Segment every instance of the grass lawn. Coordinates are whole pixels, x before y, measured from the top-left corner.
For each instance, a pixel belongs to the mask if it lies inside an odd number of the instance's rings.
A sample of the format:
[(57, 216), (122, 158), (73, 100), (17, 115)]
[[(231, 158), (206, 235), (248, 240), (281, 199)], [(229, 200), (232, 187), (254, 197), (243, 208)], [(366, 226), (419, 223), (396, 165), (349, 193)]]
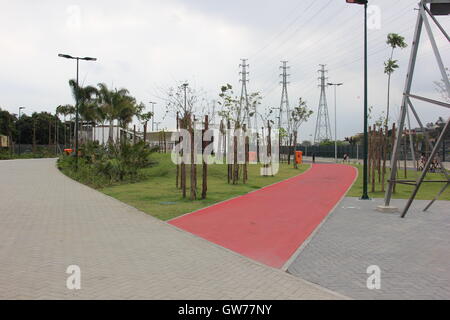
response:
[[(435, 197), (444, 185), (443, 183), (423, 183), (416, 198), (418, 200), (430, 200)], [(352, 197), (359, 197), (362, 195), (363, 173), (361, 165), (353, 165), (359, 169), (358, 179), (348, 193), (347, 196)], [(414, 187), (412, 186), (398, 184), (396, 188), (396, 192), (392, 197), (396, 199), (407, 199), (409, 198)], [(378, 177), (376, 174), (376, 192), (372, 193), (371, 190), (371, 180), (369, 180), (369, 196), (372, 198), (384, 198), (385, 193), (381, 191), (381, 184), (378, 183)], [(428, 173), (426, 180), (444, 180), (446, 179), (439, 174), (435, 173)], [(416, 180), (419, 174), (413, 170), (408, 170), (408, 175), (407, 180)], [(439, 200), (450, 200), (450, 187), (442, 195)], [(400, 179), (404, 179), (404, 172), (402, 169), (399, 173)], [(389, 179), (390, 169), (387, 170), (386, 180)]]
[[(215, 203), (241, 195), (245, 194), (268, 185), (291, 178), (304, 172), (311, 166), (303, 165), (297, 170), (286, 164), (281, 164), (280, 169), (277, 175), (273, 177), (264, 177), (259, 174), (260, 165), (249, 165), (249, 179), (247, 184), (231, 185), (227, 183), (227, 165), (213, 165), (209, 166), (208, 181), (208, 190), (207, 199), (194, 201), (187, 200), (183, 200), (181, 196), (181, 191), (176, 189), (175, 182), (176, 166), (171, 162), (170, 155), (162, 154), (153, 154), (152, 159), (156, 160), (159, 164), (150, 168), (144, 169), (148, 177), (144, 181), (132, 184), (127, 184), (104, 188), (99, 190), (102, 192), (162, 220), (166, 221), (179, 216), (211, 205)], [(198, 189), (197, 194), (201, 197), (201, 165), (197, 167), (198, 178)], [(188, 189), (187, 194), (189, 198), (189, 178), (187, 179)], [(187, 168), (187, 176), (189, 176), (189, 168)]]

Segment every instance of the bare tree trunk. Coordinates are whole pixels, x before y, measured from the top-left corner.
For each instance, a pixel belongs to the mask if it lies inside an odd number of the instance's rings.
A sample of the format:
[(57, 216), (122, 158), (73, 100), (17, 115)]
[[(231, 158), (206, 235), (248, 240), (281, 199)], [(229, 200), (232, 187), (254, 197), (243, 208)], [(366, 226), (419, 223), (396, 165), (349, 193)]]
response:
[(288, 146), (288, 165), (290, 165), (291, 159), (291, 155), (292, 139), (292, 134), (289, 134), (288, 141), (289, 141)]
[(238, 140), (236, 136), (233, 136), (234, 145), (233, 148), (233, 180), (232, 178), (233, 184), (237, 184), (238, 183), (239, 175), (239, 167), (237, 153), (237, 146)]
[(243, 183), (246, 184), (248, 179), (248, 162), (249, 158), (248, 149), (248, 137), (246, 136), (247, 128), (245, 124), (244, 124), (243, 128), (244, 136), (244, 148), (245, 156), (244, 154), (245, 159), (243, 167)]
[(385, 185), (386, 179), (385, 181), (386, 171), (387, 152), (388, 144), (388, 126), (385, 126), (385, 131), (383, 137), (383, 153), (382, 176), (382, 186), (381, 184), (382, 192), (386, 191), (385, 190)]
[[(181, 184), (182, 194), (183, 198), (186, 198), (186, 165), (184, 161), (184, 152), (181, 153), (182, 158), (181, 165)], [(186, 114), (182, 120), (181, 127), (183, 129), (187, 129), (188, 114), (187, 116)]]
[[(177, 162), (176, 169), (176, 187), (178, 190), (180, 183), (179, 184), (180, 177), (180, 166)], [(179, 114), (177, 111), (176, 118), (176, 128), (177, 132), (179, 132), (180, 124)], [(175, 143), (175, 151), (177, 147), (179, 147), (181, 140), (180, 136), (178, 139), (178, 144), (176, 141)], [(146, 132), (147, 128), (146, 129), (147, 123), (146, 121), (144, 127), (144, 132)], [(177, 155), (178, 157), (180, 156), (180, 152), (179, 151)]]
[(203, 136), (202, 143), (202, 157), (203, 161), (202, 162), (203, 168), (202, 179), (203, 177), (202, 186), (202, 199), (206, 199), (207, 193), (207, 183), (208, 167), (206, 162), (205, 161), (204, 156), (205, 148), (209, 146), (209, 142), (205, 142), (204, 140), (206, 132), (209, 130), (209, 118), (207, 114), (205, 117), (205, 123), (202, 138)]
[(133, 130), (133, 143), (135, 146), (136, 142), (136, 125), (134, 125)]
[[(233, 167), (232, 162), (231, 164), (229, 160), (228, 162), (228, 183), (230, 184), (232, 180), (232, 175)], [(227, 122), (227, 128), (228, 128), (227, 132), (228, 140), (228, 144), (231, 144), (231, 138), (230, 136), (231, 124), (229, 119)], [(228, 160), (229, 156), (230, 153), (231, 155), (231, 150), (228, 150), (231, 148), (228, 148), (227, 157)]]
[[(267, 151), (268, 159), (270, 159), (269, 166), (270, 168), (272, 165), (272, 154), (271, 145), (272, 143), (271, 138), (272, 130), (269, 120), (268, 123), (268, 134), (267, 147)], [(273, 175), (273, 171), (271, 169), (271, 175)]]
[(294, 131), (294, 168), (297, 169), (298, 169), (297, 159), (296, 148), (297, 144), (297, 140), (298, 132), (296, 131)]
[(257, 144), (257, 162), (259, 165), (260, 161), (260, 138), (259, 133), (257, 130), (256, 136), (257, 142), (256, 140)]
[(164, 129), (163, 131), (164, 147), (164, 153), (167, 154), (167, 142), (166, 133)]
[[(392, 160), (392, 155), (394, 151), (394, 147), (396, 136), (396, 125), (394, 122), (392, 131), (391, 146), (391, 158)], [(394, 182), (393, 189), (394, 194), (396, 191), (396, 183)], [(391, 162), (391, 169), (393, 165)]]
[(193, 121), (191, 127), (190, 126), (191, 136), (191, 177), (190, 186), (191, 184), (190, 193), (190, 200), (196, 200), (197, 198), (197, 187), (196, 166), (195, 161), (196, 155), (196, 151), (195, 138), (194, 140), (195, 134), (195, 121)]
[(378, 179), (378, 183), (381, 184), (381, 165), (382, 151), (383, 133), (383, 129), (381, 125), (378, 133), (377, 144), (377, 165)]

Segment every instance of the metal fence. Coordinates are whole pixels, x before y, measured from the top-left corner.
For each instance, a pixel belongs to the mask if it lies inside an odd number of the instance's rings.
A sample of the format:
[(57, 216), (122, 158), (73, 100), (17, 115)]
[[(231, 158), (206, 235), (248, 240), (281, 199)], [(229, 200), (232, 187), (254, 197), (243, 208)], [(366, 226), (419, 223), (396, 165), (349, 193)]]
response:
[[(329, 158), (335, 158), (335, 145), (319, 146), (307, 146), (309, 147), (299, 145), (296, 149), (298, 151), (302, 151), (304, 156), (312, 156), (314, 153), (316, 157)], [(337, 155), (338, 159), (343, 159), (344, 154), (348, 154), (351, 159), (362, 159), (364, 150), (363, 145), (346, 145), (342, 146), (338, 146), (338, 150)], [(450, 161), (450, 140), (446, 140), (442, 145), (439, 152), (439, 157), (440, 155), (442, 161)], [(406, 150), (406, 160), (413, 160), (410, 145), (404, 146), (403, 147), (403, 143), (400, 147), (401, 151), (399, 160), (405, 160), (405, 154), (404, 150)], [(283, 146), (280, 149), (280, 153), (283, 155), (287, 155), (290, 147)], [(416, 150), (416, 158), (420, 156), (421, 150)], [(294, 148), (290, 146), (292, 156), (294, 153)], [(391, 157), (391, 154), (389, 152), (387, 157), (388, 161)]]

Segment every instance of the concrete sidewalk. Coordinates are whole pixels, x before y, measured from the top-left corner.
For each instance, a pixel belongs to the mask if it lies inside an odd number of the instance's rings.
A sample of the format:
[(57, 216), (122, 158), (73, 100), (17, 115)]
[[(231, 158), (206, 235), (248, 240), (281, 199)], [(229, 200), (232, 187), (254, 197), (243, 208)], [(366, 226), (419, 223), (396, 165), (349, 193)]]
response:
[[(289, 272), (302, 278), (356, 299), (441, 299), (450, 300), (450, 201), (437, 201), (427, 213), (421, 212), (429, 201), (415, 201), (407, 217), (402, 220), (398, 214), (386, 214), (375, 211), (376, 206), (382, 203), (381, 199), (370, 201), (361, 201), (355, 198), (346, 198), (335, 210), (289, 268)], [(368, 290), (367, 285), (367, 267), (377, 265), (381, 271), (381, 290)], [(393, 200), (393, 204), (402, 208), (405, 204), (405, 200)]]
[[(343, 297), (278, 270), (259, 264), (199, 238), (184, 232), (96, 191), (75, 182), (61, 174), (55, 166), (55, 159), (0, 161), (0, 299), (335, 299)], [(66, 270), (69, 265), (78, 265), (81, 269), (81, 290), (73, 291), (66, 288)]]

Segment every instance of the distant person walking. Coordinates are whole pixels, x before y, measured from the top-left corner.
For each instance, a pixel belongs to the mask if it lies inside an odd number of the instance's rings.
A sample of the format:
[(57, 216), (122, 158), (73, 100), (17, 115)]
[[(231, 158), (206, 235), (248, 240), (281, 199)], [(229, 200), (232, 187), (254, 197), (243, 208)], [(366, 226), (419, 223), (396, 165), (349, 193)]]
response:
[(343, 159), (343, 163), (344, 163), (348, 162), (349, 156), (347, 153), (345, 153)]
[(313, 164), (314, 163), (315, 163), (316, 156), (314, 152), (312, 155)]

